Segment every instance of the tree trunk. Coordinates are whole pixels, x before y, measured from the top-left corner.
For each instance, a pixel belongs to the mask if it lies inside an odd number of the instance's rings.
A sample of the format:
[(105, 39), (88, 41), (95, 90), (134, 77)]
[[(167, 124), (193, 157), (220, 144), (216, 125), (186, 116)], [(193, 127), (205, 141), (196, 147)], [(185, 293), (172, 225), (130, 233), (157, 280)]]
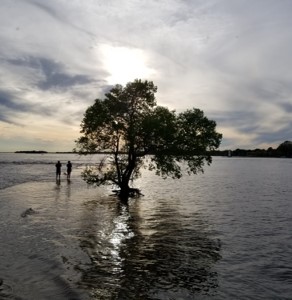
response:
[(119, 197), (122, 202), (128, 202), (130, 190), (128, 183), (129, 182), (123, 182), (120, 187), (120, 190)]
[(135, 167), (136, 159), (134, 152), (133, 146), (131, 146), (128, 155), (128, 164), (126, 169), (122, 175), (121, 178), (120, 189), (120, 194), (119, 196), (121, 201), (126, 202), (127, 202), (130, 194), (130, 190), (129, 183), (131, 176)]

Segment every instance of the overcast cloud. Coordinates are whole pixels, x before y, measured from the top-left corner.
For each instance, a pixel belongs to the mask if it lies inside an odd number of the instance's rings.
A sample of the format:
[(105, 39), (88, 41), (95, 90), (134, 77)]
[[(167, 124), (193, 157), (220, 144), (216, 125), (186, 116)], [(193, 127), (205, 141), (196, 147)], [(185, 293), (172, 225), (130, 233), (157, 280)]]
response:
[(285, 140), (292, 140), (292, 32), (292, 0), (192, 0), (146, 0), (85, 0), (0, 0), (0, 151), (8, 151), (40, 149), (50, 151), (71, 151), (79, 134), (79, 126), (86, 108), (97, 98), (101, 98), (112, 85), (118, 83), (124, 84), (136, 78), (153, 80), (158, 87), (157, 102), (178, 111), (193, 107), (201, 108), (208, 117), (215, 120), (223, 136), (222, 149), (275, 147)]

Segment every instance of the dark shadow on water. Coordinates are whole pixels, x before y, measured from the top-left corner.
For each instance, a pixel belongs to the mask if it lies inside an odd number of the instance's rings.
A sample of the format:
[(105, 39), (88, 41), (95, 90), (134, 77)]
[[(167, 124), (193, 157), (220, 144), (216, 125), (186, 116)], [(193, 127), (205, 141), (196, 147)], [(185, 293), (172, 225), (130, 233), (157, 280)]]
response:
[[(128, 206), (117, 203), (110, 203), (108, 208), (111, 214), (102, 229), (98, 221), (93, 222), (87, 222), (83, 230), (84, 235), (80, 245), (90, 258), (90, 263), (86, 266), (81, 266), (80, 270), (82, 274), (80, 285), (83, 289), (90, 290), (93, 299), (194, 299), (194, 295), (215, 295), (218, 284), (217, 274), (214, 270), (214, 265), (220, 258), (220, 241), (212, 236), (208, 228), (208, 224), (197, 215), (186, 218), (175, 209), (171, 207), (156, 208), (151, 214), (146, 216), (139, 212), (139, 199)], [(91, 203), (88, 208), (86, 219), (94, 217), (94, 211), (98, 209), (98, 204)]]

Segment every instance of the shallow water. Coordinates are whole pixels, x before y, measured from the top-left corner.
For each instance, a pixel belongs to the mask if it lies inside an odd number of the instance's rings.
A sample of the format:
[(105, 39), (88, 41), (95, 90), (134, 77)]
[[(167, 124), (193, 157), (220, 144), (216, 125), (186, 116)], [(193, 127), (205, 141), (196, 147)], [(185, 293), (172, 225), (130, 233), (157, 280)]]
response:
[(96, 161), (92, 158), (69, 157), (73, 162), (72, 180), (68, 183), (63, 174), (60, 185), (55, 182), (54, 163), (60, 158), (65, 165), (68, 156), (44, 155), (25, 162), (23, 156), (4, 158), (0, 155), (0, 163), (5, 166), (6, 174), (0, 176), (8, 178), (18, 174), (18, 179), (11, 185), (9, 179), (0, 191), (0, 279), (4, 280), (0, 288), (0, 299), (291, 299), (292, 291), (292, 239), (291, 174), (292, 160), (284, 159), (215, 158), (213, 163), (203, 175), (188, 177), (178, 181), (161, 179), (146, 170), (136, 184), (144, 192), (144, 197), (130, 201), (128, 206), (121, 205), (110, 194), (111, 187), (94, 189), (87, 186), (80, 178), (80, 172), (84, 165)]

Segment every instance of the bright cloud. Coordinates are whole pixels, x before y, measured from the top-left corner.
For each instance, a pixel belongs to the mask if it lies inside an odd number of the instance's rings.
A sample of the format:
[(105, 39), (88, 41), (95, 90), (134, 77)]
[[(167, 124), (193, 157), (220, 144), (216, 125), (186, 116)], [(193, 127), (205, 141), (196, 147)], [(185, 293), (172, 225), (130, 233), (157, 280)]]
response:
[(105, 69), (109, 74), (109, 75), (106, 79), (109, 84), (114, 84), (118, 83), (124, 85), (128, 82), (136, 79), (137, 78), (146, 79), (151, 78), (155, 75), (155, 71), (146, 66), (146, 59), (144, 54), (142, 50), (138, 49), (134, 49), (123, 47), (115, 47), (107, 45), (101, 45), (99, 51), (102, 57), (102, 61)]

